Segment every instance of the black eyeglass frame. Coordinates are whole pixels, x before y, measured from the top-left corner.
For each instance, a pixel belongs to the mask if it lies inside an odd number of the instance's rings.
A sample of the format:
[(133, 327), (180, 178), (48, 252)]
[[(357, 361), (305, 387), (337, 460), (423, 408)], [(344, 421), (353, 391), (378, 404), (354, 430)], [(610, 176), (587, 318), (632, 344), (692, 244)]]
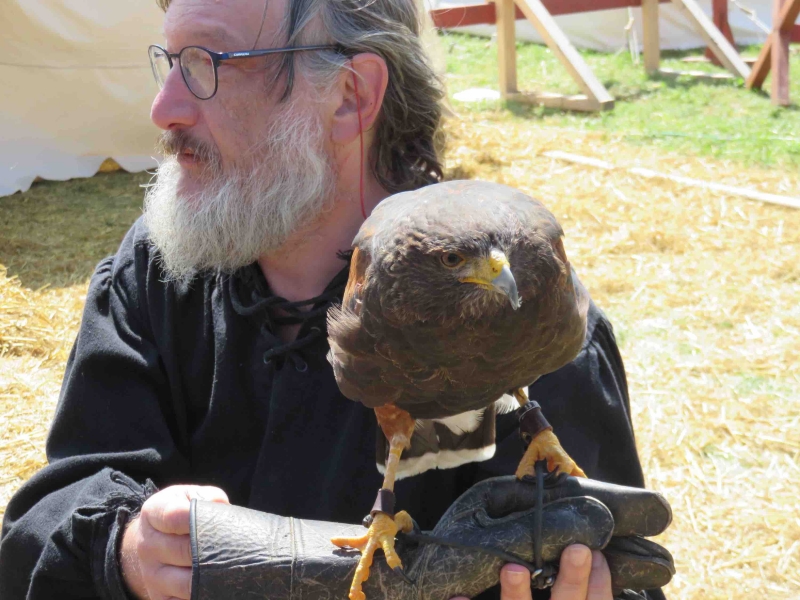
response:
[[(181, 67), (181, 75), (189, 91), (200, 100), (207, 100), (213, 98), (218, 89), (218, 65), (224, 61), (238, 59), (264, 56), (272, 54), (314, 51), (331, 50), (341, 54), (345, 54), (345, 48), (341, 45), (315, 45), (299, 46), (218, 53), (201, 46), (186, 46), (178, 53), (170, 53), (161, 46), (155, 44), (148, 46), (148, 52), (154, 77), (158, 83), (159, 79), (152, 53), (154, 49), (160, 51), (168, 58), (170, 70), (174, 67), (174, 58), (180, 63), (180, 55), (188, 49), (198, 49), (204, 51), (211, 57), (214, 75), (214, 91), (205, 99), (194, 92), (188, 82)], [(158, 87), (163, 90), (163, 83)]]

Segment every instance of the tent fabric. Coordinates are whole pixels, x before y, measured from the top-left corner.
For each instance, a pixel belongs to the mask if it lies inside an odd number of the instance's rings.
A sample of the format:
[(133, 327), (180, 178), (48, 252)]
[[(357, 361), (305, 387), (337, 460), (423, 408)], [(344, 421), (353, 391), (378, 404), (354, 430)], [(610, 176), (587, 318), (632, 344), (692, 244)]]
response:
[(106, 158), (111, 157), (126, 170), (139, 171), (156, 166), (153, 148), (159, 132), (149, 119), (150, 104), (157, 91), (147, 56), (147, 46), (161, 41), (163, 14), (153, 0), (127, 0), (123, 3), (100, 0), (3, 0), (0, 4), (0, 21), (4, 30), (0, 40), (0, 196), (28, 189), (36, 177), (59, 180), (93, 175)]
[[(150, 104), (157, 91), (147, 57), (147, 47), (162, 40), (162, 13), (153, 0), (1, 0), (0, 19), (4, 33), (0, 36), (0, 196), (28, 189), (36, 177), (59, 180), (93, 175), (108, 156), (128, 171), (139, 171), (156, 165), (153, 148), (159, 131), (149, 120)], [(555, 17), (557, 21), (577, 47), (615, 51), (626, 46), (624, 28), (628, 20), (627, 10), (613, 10)], [(701, 47), (703, 43), (672, 5), (661, 5), (661, 43), (663, 48)], [(732, 28), (738, 43), (762, 43), (765, 37), (743, 14), (732, 6), (730, 12)], [(771, 23), (771, 0), (741, 0), (756, 11), (762, 22)], [(530, 23), (519, 21), (516, 28), (520, 39), (541, 41)], [(442, 7), (480, 2), (484, 0), (425, 0), (429, 7)], [(475, 33), (492, 34), (493, 26), (466, 28)], [(641, 10), (633, 9), (641, 41)], [(700, 0), (709, 15), (711, 0)]]
[[(613, 52), (627, 47), (625, 28), (629, 21), (628, 9), (607, 10), (556, 16), (555, 21), (576, 47), (601, 51)], [(672, 4), (660, 4), (659, 17), (659, 36), (662, 49), (686, 49), (706, 46), (704, 41), (678, 7)], [(729, 8), (729, 22), (737, 45), (763, 44), (767, 36), (755, 23), (731, 2)], [(771, 22), (772, 0), (741, 0), (738, 4), (745, 8), (755, 10), (759, 20), (769, 26)], [(532, 24), (520, 19), (516, 24), (516, 34), (518, 39), (540, 43), (545, 43)], [(486, 0), (425, 0), (430, 8), (445, 8), (456, 6), (483, 4)], [(495, 33), (494, 25), (477, 25), (457, 28), (452, 30), (488, 36)], [(631, 9), (640, 50), (642, 42), (642, 20), (640, 7), (635, 7)], [(711, 15), (712, 0), (697, 0), (707, 15)]]

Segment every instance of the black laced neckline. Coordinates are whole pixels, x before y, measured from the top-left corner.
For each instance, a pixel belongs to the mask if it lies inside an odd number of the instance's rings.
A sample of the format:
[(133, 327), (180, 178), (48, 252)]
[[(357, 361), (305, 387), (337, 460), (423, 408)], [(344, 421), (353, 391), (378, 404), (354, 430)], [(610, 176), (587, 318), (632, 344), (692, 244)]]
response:
[[(262, 335), (266, 337), (270, 348), (262, 355), (265, 364), (281, 368), (288, 358), (299, 372), (305, 372), (309, 367), (298, 351), (326, 335), (326, 317), (328, 309), (333, 305), (341, 302), (348, 277), (350, 252), (338, 254), (347, 264), (333, 279), (322, 293), (310, 299), (298, 301), (290, 301), (272, 293), (258, 265), (254, 263), (237, 271), (229, 280), (230, 297), (233, 307), (237, 314), (259, 321)], [(290, 342), (285, 342), (274, 333), (279, 326), (298, 325), (302, 326), (297, 338)], [(250, 304), (243, 301), (249, 291)], [(281, 311), (287, 315), (275, 315)], [(301, 310), (310, 306), (311, 310)], [(311, 326), (306, 328), (308, 322)]]

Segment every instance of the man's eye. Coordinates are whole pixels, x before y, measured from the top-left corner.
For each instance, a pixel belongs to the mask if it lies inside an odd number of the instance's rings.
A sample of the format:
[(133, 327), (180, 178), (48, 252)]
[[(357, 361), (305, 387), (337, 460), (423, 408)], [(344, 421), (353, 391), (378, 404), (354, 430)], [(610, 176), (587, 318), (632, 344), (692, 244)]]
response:
[(449, 253), (442, 255), (441, 260), (444, 265), (449, 268), (459, 267), (464, 261), (463, 257), (455, 253)]

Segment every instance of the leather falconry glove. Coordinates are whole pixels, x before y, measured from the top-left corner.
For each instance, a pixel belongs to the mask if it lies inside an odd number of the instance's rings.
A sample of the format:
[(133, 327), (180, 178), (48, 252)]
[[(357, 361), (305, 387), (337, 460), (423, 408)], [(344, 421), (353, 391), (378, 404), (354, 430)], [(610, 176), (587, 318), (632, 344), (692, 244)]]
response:
[[(520, 481), (513, 476), (488, 479), (467, 490), (446, 512), (431, 533), (399, 534), (397, 547), (404, 566), (404, 574), (392, 571), (381, 557), (376, 559), (364, 588), (367, 598), (395, 600), (440, 600), (457, 596), (472, 597), (498, 584), (501, 566), (510, 561), (536, 569), (535, 559), (542, 567), (542, 574), (552, 583), (561, 552), (570, 544), (581, 543), (592, 549), (602, 549), (610, 567), (615, 597), (627, 600), (645, 597), (631, 591), (658, 588), (669, 582), (675, 570), (668, 550), (641, 537), (660, 534), (671, 522), (671, 508), (660, 493), (568, 476), (547, 475), (540, 489), (536, 482)], [(193, 562), (192, 600), (269, 598), (273, 600), (346, 598), (360, 553), (331, 546), (330, 538), (342, 535), (357, 535), (364, 530), (360, 526), (287, 518), (230, 505), (192, 500), (191, 531)]]

